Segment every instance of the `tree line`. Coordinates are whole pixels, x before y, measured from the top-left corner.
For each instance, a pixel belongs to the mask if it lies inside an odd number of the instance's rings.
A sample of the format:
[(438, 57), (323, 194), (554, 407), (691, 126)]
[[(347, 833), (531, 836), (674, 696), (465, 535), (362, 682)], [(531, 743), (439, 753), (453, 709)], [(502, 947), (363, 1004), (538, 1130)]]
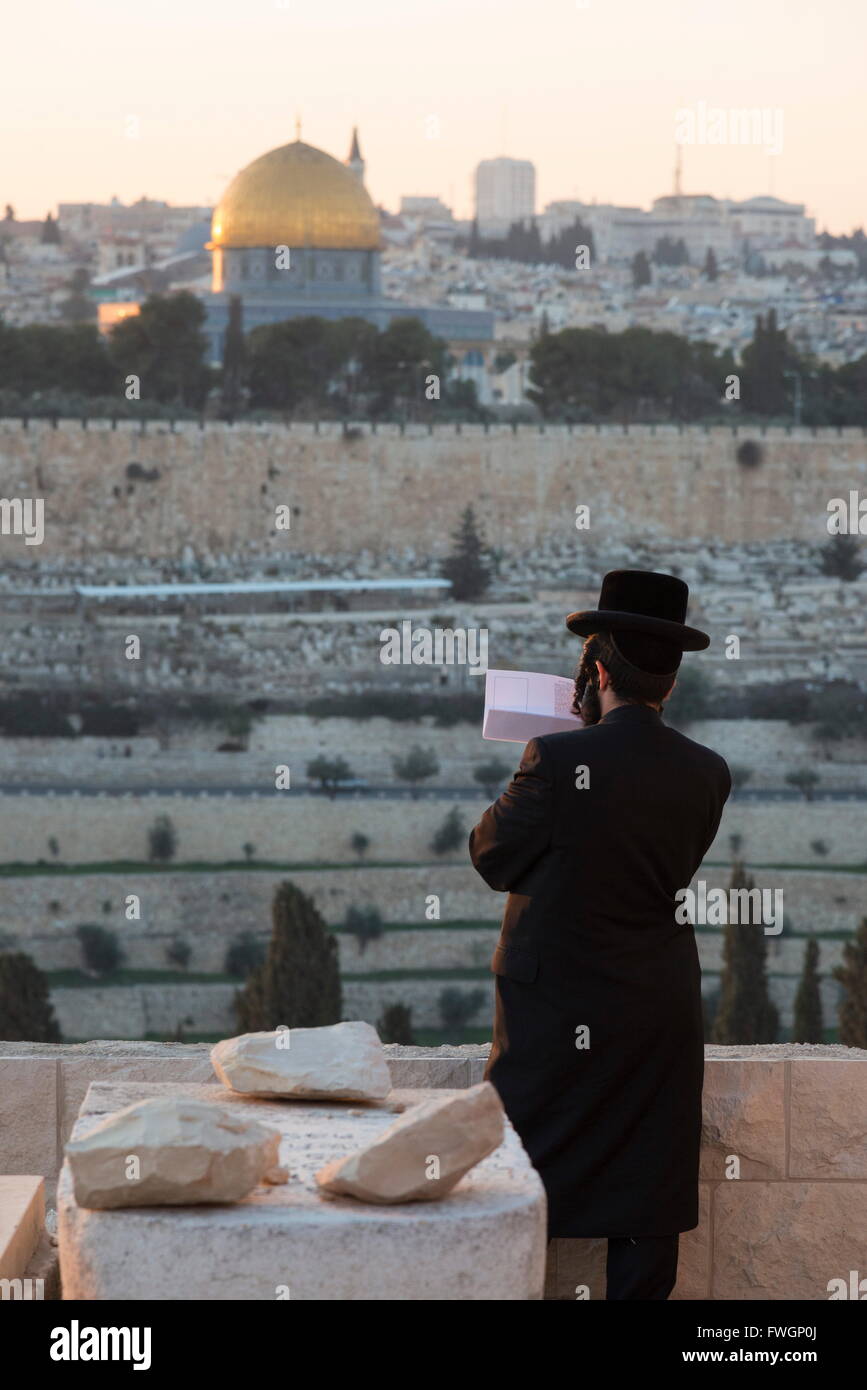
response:
[[(278, 885), (272, 901), (272, 934), (266, 950), (248, 932), (227, 949), (225, 970), (245, 982), (234, 998), (239, 1032), (266, 1031), (282, 1027), (317, 1027), (339, 1022), (343, 1007), (337, 936), (327, 925), (311, 898), (289, 880)], [(770, 997), (766, 937), (754, 924), (729, 924), (723, 932), (723, 960), (718, 994), (705, 1001), (705, 1031), (709, 1041), (729, 1045), (776, 1043), (780, 1029), (778, 1012)], [(60, 1042), (61, 1036), (51, 1001), (49, 980), (25, 952), (0, 948), (0, 1037), (9, 1041)], [(838, 1033), (840, 1042), (851, 1047), (867, 1047), (867, 917), (843, 946), (841, 963), (829, 974), (839, 984)], [(825, 1037), (820, 991), (820, 942), (812, 936), (806, 942), (802, 972), (795, 999), (792, 1042), (821, 1043)], [(93, 925), (82, 925), (76, 932), (89, 973), (96, 978), (111, 979), (124, 960), (113, 934)], [(381, 934), (384, 925), (375, 907), (348, 910), (343, 929), (356, 936), (360, 952)], [(457, 991), (448, 997), (439, 996), (443, 1023), (454, 1032), (463, 1027), (483, 1003), (483, 995), (461, 999)], [(410, 1012), (402, 1005), (400, 1015), (379, 1019), (378, 1026), (384, 1041), (411, 1041)], [(189, 944), (176, 936), (167, 947), (167, 963), (186, 970), (191, 956)], [(730, 887), (749, 891), (755, 886), (742, 861), (734, 861)]]
[(241, 299), (231, 300), (221, 368), (209, 366), (203, 304), (193, 293), (181, 292), (146, 298), (138, 314), (124, 319), (105, 336), (92, 324), (36, 324), (17, 327), (0, 321), (0, 410), (10, 413), (50, 414), (55, 412), (131, 415), (159, 411), (198, 413), (208, 406), (223, 417), (262, 412), (340, 418), (363, 412), (366, 417), (414, 416), (435, 402), (441, 410), (472, 415), (477, 406), (474, 384), (447, 380), (453, 363), (445, 343), (430, 333), (416, 317), (395, 319), (382, 331), (359, 317), (332, 321), (311, 315), (244, 331)]
[(577, 217), (573, 223), (549, 239), (543, 242), (537, 222), (533, 219), (513, 221), (503, 237), (485, 237), (479, 234), (477, 219), (473, 220), (466, 248), (469, 257), (475, 259), (502, 259), (537, 265), (552, 264), (575, 269), (577, 248), (583, 246), (588, 247), (591, 262), (596, 258), (592, 231)]
[(717, 350), (712, 344), (638, 326), (611, 334), (602, 327), (565, 329), (556, 333), (542, 331), (532, 348), (529, 397), (546, 419), (578, 423), (609, 420), (621, 422), (662, 421), (736, 420), (746, 417), (792, 422), (798, 411), (803, 424), (815, 427), (853, 425), (867, 426), (867, 354), (836, 369), (797, 349), (779, 326), (774, 309), (756, 319), (753, 337), (737, 360), (730, 349)]
[[(244, 330), (241, 300), (232, 300), (221, 368), (208, 365), (204, 306), (196, 296), (184, 292), (148, 297), (138, 315), (123, 320), (106, 336), (90, 324), (0, 325), (0, 414), (121, 416), (212, 413), (216, 418), (291, 416), (299, 418), (488, 418), (471, 381), (448, 380), (454, 362), (446, 345), (413, 317), (397, 319), (382, 331), (358, 317), (332, 321), (312, 316)], [(640, 326), (609, 333), (603, 326), (551, 332), (545, 320), (531, 349), (529, 401), (545, 419), (573, 423), (758, 419), (801, 422), (808, 426), (867, 426), (867, 355), (835, 368), (794, 346), (772, 310), (756, 319), (753, 337), (737, 361), (731, 350)]]

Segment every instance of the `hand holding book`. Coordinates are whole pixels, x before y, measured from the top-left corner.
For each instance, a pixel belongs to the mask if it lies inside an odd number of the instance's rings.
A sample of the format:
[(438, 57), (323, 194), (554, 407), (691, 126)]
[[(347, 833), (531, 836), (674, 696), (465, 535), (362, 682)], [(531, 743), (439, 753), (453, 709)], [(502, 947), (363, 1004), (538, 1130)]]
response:
[(541, 734), (572, 730), (583, 727), (582, 719), (571, 711), (575, 687), (572, 679), (538, 673), (489, 669), (486, 674), (485, 705), (482, 736), (489, 740), (525, 743)]

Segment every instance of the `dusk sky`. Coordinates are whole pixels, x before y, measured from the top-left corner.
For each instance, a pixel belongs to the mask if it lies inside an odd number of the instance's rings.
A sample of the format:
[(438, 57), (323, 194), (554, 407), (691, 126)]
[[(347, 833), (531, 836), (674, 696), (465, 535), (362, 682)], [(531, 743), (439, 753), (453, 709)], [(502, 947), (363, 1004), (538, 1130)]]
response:
[(689, 144), (683, 148), (683, 190), (740, 198), (767, 192), (805, 203), (820, 227), (846, 233), (867, 220), (865, 61), (867, 10), (858, 0), (728, 0), (628, 0), (544, 0), (536, 7), (514, 0), (250, 0), (149, 0), (141, 5), (122, 0), (32, 0), (4, 17), (4, 72), (0, 95), (0, 203), (12, 203), (19, 217), (41, 217), (59, 201), (133, 200), (142, 194), (180, 203), (215, 202), (236, 171), (266, 150), (294, 139), (296, 112), (303, 118), (302, 138), (343, 159), (357, 123), (374, 201), (396, 209), (401, 194), (439, 194), (463, 217), (472, 213), (472, 170), (479, 159), (504, 154), (535, 161), (539, 211), (550, 199), (571, 197), (644, 206), (672, 187), (677, 112), (686, 108), (760, 108), (782, 124), (782, 152), (775, 156), (754, 145)]

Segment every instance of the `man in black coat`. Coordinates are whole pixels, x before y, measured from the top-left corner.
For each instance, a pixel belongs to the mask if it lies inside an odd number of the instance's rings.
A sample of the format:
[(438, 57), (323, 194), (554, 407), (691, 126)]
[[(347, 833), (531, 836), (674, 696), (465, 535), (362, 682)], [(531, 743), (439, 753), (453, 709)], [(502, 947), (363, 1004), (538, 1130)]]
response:
[(492, 968), (497, 977), (493, 1045), (487, 1072), (546, 1187), (550, 1237), (608, 1237), (608, 1299), (666, 1299), (676, 1281), (678, 1234), (698, 1224), (698, 1173), (704, 1052), (699, 963), (693, 929), (676, 922), (677, 891), (688, 887), (716, 833), (732, 781), (723, 758), (665, 725), (660, 711), (675, 682), (683, 651), (707, 648), (707, 635), (685, 625), (688, 586), (672, 575), (616, 570), (605, 577), (598, 609), (567, 617), (569, 630), (586, 638), (576, 682), (576, 707), (585, 727), (531, 739), (512, 783), (484, 815), (469, 837), (472, 863), (491, 888), (509, 893)]

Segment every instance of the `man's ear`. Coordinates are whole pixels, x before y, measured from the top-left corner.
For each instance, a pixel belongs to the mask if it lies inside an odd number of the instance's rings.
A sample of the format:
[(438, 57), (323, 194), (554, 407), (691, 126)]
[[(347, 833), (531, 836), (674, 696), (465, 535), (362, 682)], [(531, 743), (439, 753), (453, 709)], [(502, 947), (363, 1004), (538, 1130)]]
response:
[(609, 687), (610, 679), (607, 670), (600, 660), (596, 660), (595, 665), (597, 670), (599, 681), (599, 690), (602, 691)]
[(674, 690), (677, 683), (677, 678), (675, 677), (669, 690), (664, 698), (662, 702), (664, 704), (671, 696)]

